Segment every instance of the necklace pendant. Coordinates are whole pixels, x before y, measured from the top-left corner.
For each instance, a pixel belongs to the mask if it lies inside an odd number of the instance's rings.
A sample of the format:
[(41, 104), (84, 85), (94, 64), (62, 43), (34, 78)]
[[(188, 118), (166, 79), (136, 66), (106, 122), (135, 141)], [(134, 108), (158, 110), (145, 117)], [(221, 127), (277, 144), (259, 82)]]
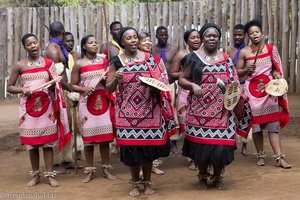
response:
[(29, 61), (27, 57), (27, 66), (30, 67), (38, 67), (42, 66), (42, 62), (41, 62), (39, 57), (38, 60), (34, 61)]
[(127, 64), (132, 62), (132, 59), (127, 57), (125, 59), (125, 63), (127, 63)]

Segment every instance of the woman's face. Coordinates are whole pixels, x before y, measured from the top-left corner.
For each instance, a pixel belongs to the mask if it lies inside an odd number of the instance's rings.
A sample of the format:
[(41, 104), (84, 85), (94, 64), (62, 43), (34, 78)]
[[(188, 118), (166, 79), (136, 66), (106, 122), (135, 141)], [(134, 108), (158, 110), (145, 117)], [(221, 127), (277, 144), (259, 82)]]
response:
[(129, 30), (127, 30), (124, 34), (122, 38), (122, 42), (125, 48), (125, 50), (127, 50), (131, 52), (133, 52), (137, 51), (138, 47), (138, 36), (136, 32), (137, 31), (135, 31), (131, 29)]
[(198, 31), (194, 31), (189, 35), (187, 43), (190, 48), (194, 50), (196, 50), (200, 48), (201, 41), (200, 39), (200, 35)]
[(37, 39), (33, 36), (30, 37), (25, 40), (25, 44), (24, 47), (30, 57), (37, 57), (39, 54), (39, 44)]
[(98, 43), (95, 37), (89, 37), (87, 41), (84, 45), (84, 49), (86, 49), (86, 52), (94, 54), (94, 53), (98, 53), (99, 44)]
[(217, 30), (213, 28), (209, 28), (205, 33), (203, 37), (203, 41), (202, 41), (204, 49), (211, 52), (212, 51), (214, 51), (218, 49), (219, 43), (219, 34)]
[(142, 51), (150, 53), (149, 52), (151, 51), (152, 45), (150, 36), (148, 37), (147, 37), (143, 39), (142, 38), (139, 42), (139, 49)]
[(263, 36), (263, 35), (260, 28), (257, 26), (253, 26), (249, 28), (248, 32), (248, 36), (251, 41), (256, 44), (257, 44), (262, 40)]

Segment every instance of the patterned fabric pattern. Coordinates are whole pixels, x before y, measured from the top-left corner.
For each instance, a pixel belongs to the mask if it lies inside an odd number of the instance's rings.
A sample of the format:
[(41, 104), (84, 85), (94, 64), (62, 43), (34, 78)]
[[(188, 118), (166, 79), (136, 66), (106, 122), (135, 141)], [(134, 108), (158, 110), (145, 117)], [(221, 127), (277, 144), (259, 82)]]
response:
[(116, 96), (117, 100), (116, 105), (116, 123), (118, 142), (123, 145), (164, 145), (167, 138), (167, 130), (171, 130), (175, 126), (174, 121), (170, 120), (167, 122), (163, 115), (162, 108), (169, 110), (171, 109), (164, 99), (161, 100), (160, 92), (154, 90), (148, 86), (142, 84), (138, 79), (139, 76), (148, 77), (152, 77), (148, 68), (149, 67), (157, 74), (161, 74), (162, 70), (159, 65), (151, 55), (143, 61), (134, 63), (130, 65), (126, 65), (119, 69), (124, 72), (124, 77), (119, 83), (119, 91)]
[[(227, 59), (218, 63), (210, 65), (206, 64), (202, 70), (202, 79), (200, 85), (204, 95), (202, 97), (198, 97), (194, 94), (190, 93), (188, 98), (189, 106), (187, 110), (186, 123), (186, 139), (196, 143), (233, 146), (235, 145), (235, 135), (237, 131), (237, 125), (247, 130), (251, 117), (250, 107), (246, 108), (239, 113), (235, 113), (234, 111), (229, 111), (224, 108), (224, 95), (221, 90), (217, 85), (217, 78), (221, 79), (226, 85), (231, 81), (237, 81), (238, 79), (231, 60), (227, 55)], [(197, 54), (197, 52), (194, 53), (198, 56), (199, 62), (203, 62)], [(245, 102), (239, 104), (244, 106)], [(225, 59), (226, 55), (224, 55)]]
[(112, 141), (114, 137), (114, 133), (112, 120), (114, 112), (114, 102), (115, 100), (112, 94), (109, 94), (106, 89), (105, 82), (100, 80), (100, 77), (107, 69), (106, 65), (107, 61), (106, 59), (102, 64), (98, 63), (84, 66), (80, 69), (80, 85), (84, 87), (90, 87), (95, 88), (94, 92), (86, 98), (87, 97), (83, 94), (80, 95), (79, 106), (79, 114), (81, 129), (82, 138), (86, 146), (91, 143), (95, 143)]
[(34, 137), (47, 136), (52, 135), (52, 134), (57, 132), (57, 128), (56, 125), (52, 125), (54, 126), (45, 127), (47, 128), (30, 129), (21, 129), (20, 132), (20, 136), (23, 137)]

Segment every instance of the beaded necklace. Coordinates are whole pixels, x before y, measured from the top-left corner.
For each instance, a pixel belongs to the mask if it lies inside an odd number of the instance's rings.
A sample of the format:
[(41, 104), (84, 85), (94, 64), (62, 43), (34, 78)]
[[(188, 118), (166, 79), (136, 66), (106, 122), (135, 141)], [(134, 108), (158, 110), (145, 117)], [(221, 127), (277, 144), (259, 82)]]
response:
[(203, 48), (202, 49), (204, 55), (203, 56), (205, 60), (209, 62), (214, 61), (220, 60), (219, 59), (218, 53), (217, 51), (216, 55), (211, 56), (206, 54)]
[(40, 58), (42, 57), (39, 56), (37, 60), (30, 61), (27, 56), (27, 66), (30, 67), (41, 67), (43, 64)]
[(95, 58), (91, 59), (88, 59), (86, 56), (86, 58), (88, 61), (89, 66), (90, 64), (94, 64), (101, 63), (102, 60), (100, 55), (98, 53)]
[(132, 57), (128, 57), (124, 51), (125, 59), (124, 63), (125, 62), (127, 64), (134, 62), (137, 62), (141, 60), (139, 56), (138, 57), (139, 52), (139, 50), (136, 55), (137, 56)]

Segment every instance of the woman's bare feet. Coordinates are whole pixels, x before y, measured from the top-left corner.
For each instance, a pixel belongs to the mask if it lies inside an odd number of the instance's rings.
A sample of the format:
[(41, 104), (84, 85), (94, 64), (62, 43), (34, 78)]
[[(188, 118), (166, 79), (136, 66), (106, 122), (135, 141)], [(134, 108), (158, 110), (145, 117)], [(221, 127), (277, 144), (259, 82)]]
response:
[(291, 164), (290, 166), (284, 159), (279, 159), (276, 163), (276, 167), (282, 167), (284, 169), (290, 169), (291, 168)]
[(88, 173), (87, 172), (86, 178), (85, 176), (82, 180), (83, 183), (87, 183), (91, 181), (91, 179), (92, 181), (94, 177), (94, 173), (92, 172)]
[(243, 143), (241, 149), (241, 154), (245, 156), (247, 156), (249, 154), (247, 148), (247, 144), (245, 143)]
[(197, 170), (197, 166), (195, 164), (193, 160), (191, 160), (190, 163), (189, 169), (192, 170)]
[(109, 180), (115, 180), (116, 178), (116, 176), (112, 175), (109, 171), (109, 169), (105, 168), (103, 170), (103, 177)]
[(285, 159), (285, 154), (281, 154), (277, 155), (275, 155), (271, 156), (275, 159), (276, 163), (275, 165), (276, 167), (280, 167), (284, 169), (289, 169), (291, 168), (291, 164), (290, 166), (284, 159)]
[(59, 182), (57, 181), (52, 177), (48, 177), (48, 182), (52, 187), (56, 187), (60, 186)]
[(265, 160), (263, 158), (259, 158), (256, 164), (258, 165), (256, 166), (264, 166), (265, 164)]
[(129, 195), (135, 197), (139, 196), (140, 192), (139, 193), (139, 188), (137, 187), (133, 187), (131, 191), (130, 190)]
[(152, 172), (157, 175), (164, 175), (164, 171), (160, 169), (157, 167), (152, 167)]
[(27, 187), (31, 187), (34, 186), (39, 183), (40, 176), (38, 175), (34, 175), (36, 176), (33, 176), (31, 180), (26, 184)]
[(265, 161), (266, 155), (264, 151), (261, 151), (255, 154), (258, 159), (257, 166), (264, 166), (265, 165)]
[(144, 188), (144, 194), (146, 195), (150, 195), (155, 193), (155, 190), (151, 187), (151, 183), (148, 183), (146, 180)]

